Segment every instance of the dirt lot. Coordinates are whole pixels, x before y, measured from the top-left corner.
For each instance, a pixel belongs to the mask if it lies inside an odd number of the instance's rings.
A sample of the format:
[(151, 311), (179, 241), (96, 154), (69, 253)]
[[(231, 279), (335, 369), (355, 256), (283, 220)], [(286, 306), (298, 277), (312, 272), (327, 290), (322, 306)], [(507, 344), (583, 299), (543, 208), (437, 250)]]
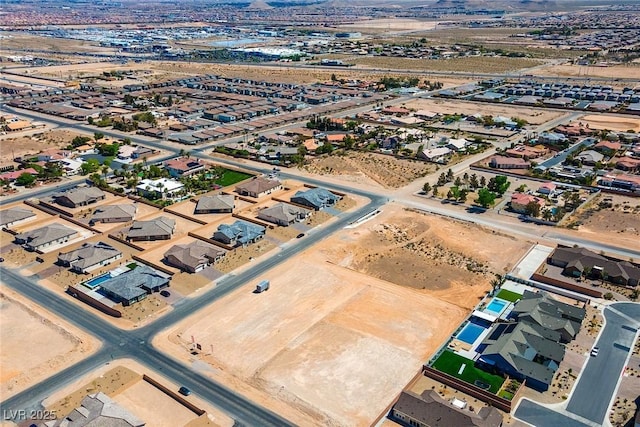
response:
[(60, 417), (65, 415), (80, 405), (81, 400), (87, 395), (102, 391), (149, 426), (169, 427), (184, 426), (192, 427), (219, 426), (229, 427), (233, 426), (233, 420), (225, 414), (194, 396), (187, 397), (190, 401), (207, 412), (199, 417), (173, 399), (142, 379), (142, 374), (146, 374), (171, 389), (177, 390), (180, 385), (172, 384), (161, 376), (136, 362), (127, 359), (117, 361), (115, 365), (104, 365), (60, 390), (43, 402), (44, 406), (49, 410), (53, 410)]
[[(468, 272), (466, 266), (450, 265), (471, 262), (468, 253), (473, 252), (484, 270), (504, 272), (528, 249), (526, 243), (463, 224), (407, 211), (393, 205), (385, 208), (382, 214), (356, 228), (348, 229), (270, 271), (261, 278), (271, 280), (271, 288), (263, 294), (254, 294), (252, 282), (178, 325), (164, 337), (160, 337), (153, 343), (192, 364), (203, 360), (212, 366), (208, 374), (300, 425), (364, 425), (372, 422), (416, 373), (421, 365), (458, 325), (468, 311), (489, 288), (489, 274)], [(356, 270), (360, 262), (376, 252), (384, 252), (391, 258), (394, 272), (381, 279)], [(195, 356), (190, 355), (191, 335), (202, 345), (203, 353)], [(440, 258), (433, 260), (426, 255), (417, 253), (417, 247), (428, 247)], [(422, 272), (409, 283), (403, 281), (409, 269)], [(374, 262), (369, 262), (374, 274), (383, 275)], [(376, 384), (364, 390), (362, 384)], [(420, 280), (428, 286), (415, 286)], [(407, 249), (413, 242), (415, 249)]]
[[(0, 340), (2, 347), (0, 354), (0, 397), (4, 400), (58, 371), (76, 362), (89, 355), (98, 344), (91, 337), (57, 318), (36, 305), (16, 294), (8, 288), (3, 287), (0, 293)], [(32, 351), (35, 347), (39, 351)]]
[(328, 258), (333, 262), (399, 285), (417, 289), (468, 309), (473, 308), (481, 297), (489, 288), (489, 283), (495, 273), (502, 274), (511, 268), (527, 248), (528, 244), (508, 236), (492, 233), (477, 226), (449, 221), (436, 216), (429, 216), (406, 210), (396, 205), (387, 205), (377, 219), (366, 223), (343, 235), (343, 240), (350, 243), (335, 249)]
[(73, 131), (56, 129), (47, 131), (34, 133), (33, 135), (15, 137), (9, 134), (0, 137), (2, 148), (0, 151), (0, 164), (7, 164), (12, 163), (14, 157), (23, 157), (29, 155), (34, 155), (48, 148), (63, 148), (70, 144), (71, 140), (77, 136), (87, 136), (91, 137), (91, 135), (78, 133)]
[(544, 76), (585, 76), (585, 78), (592, 77), (621, 78), (637, 78), (640, 73), (640, 64), (634, 64), (610, 66), (606, 67), (584, 66), (565, 64), (567, 65), (557, 65), (546, 67), (541, 67), (535, 70), (532, 70), (532, 74)]
[(398, 159), (394, 157), (375, 153), (368, 153), (354, 152), (344, 156), (324, 156), (315, 158), (303, 168), (308, 172), (321, 175), (340, 175), (349, 180), (359, 181), (364, 178), (371, 179), (385, 188), (399, 188), (413, 181), (436, 171), (436, 165), (417, 161)]
[[(640, 248), (640, 198), (628, 197), (603, 193), (597, 196), (577, 213), (565, 221), (566, 224), (579, 222), (578, 232), (588, 236), (597, 235), (601, 238), (609, 237), (610, 241), (615, 241), (618, 245), (630, 248)], [(612, 199), (612, 208), (601, 207), (600, 203), (604, 198)]]
[(431, 71), (435, 71), (468, 72), (472, 70), (479, 73), (504, 73), (504, 72), (535, 67), (543, 64), (543, 62), (536, 60), (524, 58), (496, 57), (469, 57), (445, 59), (418, 59), (386, 57), (373, 57), (365, 56), (347, 60), (347, 62), (363, 68), (376, 68), (416, 70), (422, 70), (427, 74)]
[(240, 247), (228, 252), (224, 258), (217, 263), (216, 262), (215, 268), (224, 273), (228, 273), (244, 265), (254, 259), (270, 251), (277, 247), (272, 243), (264, 239), (252, 244), (251, 244), (246, 247)]
[[(636, 132), (640, 132), (640, 119), (632, 117), (622, 117), (610, 115), (589, 115), (582, 117), (580, 121), (584, 123), (588, 123), (590, 128), (595, 129), (605, 129), (615, 131), (625, 132), (630, 130)], [(640, 74), (640, 69), (638, 71)]]
[(480, 103), (447, 99), (421, 99), (406, 103), (406, 107), (418, 110), (423, 109), (437, 113), (444, 114), (452, 114), (456, 113), (470, 115), (478, 113), (485, 115), (512, 117), (517, 117), (526, 120), (529, 124), (538, 125), (559, 117), (566, 113), (558, 111), (553, 111), (507, 105)]

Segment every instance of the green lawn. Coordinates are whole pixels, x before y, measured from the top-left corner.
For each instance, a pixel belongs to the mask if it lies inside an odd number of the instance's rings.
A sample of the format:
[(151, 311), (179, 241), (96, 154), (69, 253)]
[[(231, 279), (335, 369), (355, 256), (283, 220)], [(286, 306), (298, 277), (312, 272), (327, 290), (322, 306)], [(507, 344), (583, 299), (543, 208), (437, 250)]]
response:
[(216, 180), (215, 183), (223, 187), (229, 186), (252, 177), (252, 175), (240, 172), (226, 169), (221, 177)]
[(522, 295), (505, 289), (501, 289), (497, 295), (496, 296), (496, 297), (512, 302), (514, 302), (522, 298)]
[[(433, 368), (463, 380), (471, 384), (478, 380), (491, 386), (489, 391), (496, 394), (505, 381), (502, 377), (488, 373), (474, 367), (474, 361), (447, 350), (433, 363)], [(467, 365), (461, 374), (457, 374), (463, 364)]]

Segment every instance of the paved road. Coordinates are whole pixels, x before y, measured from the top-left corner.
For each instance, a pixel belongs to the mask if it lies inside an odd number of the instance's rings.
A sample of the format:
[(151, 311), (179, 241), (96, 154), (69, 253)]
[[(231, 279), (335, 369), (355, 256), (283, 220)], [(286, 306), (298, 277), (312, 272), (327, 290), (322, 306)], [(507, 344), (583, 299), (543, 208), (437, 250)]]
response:
[(640, 323), (640, 304), (624, 302), (613, 304), (604, 309), (606, 324), (596, 343), (600, 350), (598, 356), (589, 358), (576, 383), (568, 402), (562, 407), (549, 408), (526, 399), (522, 401), (514, 413), (515, 417), (537, 427), (574, 426), (603, 426), (614, 397), (626, 363), (635, 341)]
[(229, 293), (251, 280), (262, 276), (270, 269), (332, 234), (349, 223), (384, 204), (385, 198), (358, 191), (361, 196), (371, 196), (371, 203), (322, 227), (321, 232), (311, 233), (237, 276), (228, 276), (214, 288), (197, 298), (186, 301), (158, 320), (142, 328), (130, 331), (120, 330), (87, 310), (36, 284), (36, 278), (26, 278), (13, 270), (1, 269), (3, 283), (82, 329), (94, 335), (102, 341), (102, 348), (98, 353), (12, 397), (0, 403), (1, 410), (31, 409), (38, 408), (41, 401), (61, 386), (69, 383), (78, 377), (113, 358), (130, 357), (160, 373), (175, 383), (187, 386), (198, 395), (232, 416), (238, 422), (248, 425), (290, 425), (287, 421), (221, 385), (190, 370), (188, 366), (165, 355), (151, 345), (151, 338), (160, 331)]
[(567, 406), (567, 411), (599, 424), (604, 422), (610, 403), (610, 399), (613, 395), (623, 372), (629, 353), (632, 348), (640, 322), (640, 304), (632, 303), (618, 303), (607, 307), (604, 311), (606, 325), (596, 344), (599, 348), (599, 353), (597, 357), (590, 357), (576, 384)]
[(552, 157), (544, 161), (539, 165), (546, 168), (550, 168), (564, 162), (568, 156), (582, 147), (588, 148), (594, 145), (598, 141), (597, 138), (588, 137), (576, 143)]

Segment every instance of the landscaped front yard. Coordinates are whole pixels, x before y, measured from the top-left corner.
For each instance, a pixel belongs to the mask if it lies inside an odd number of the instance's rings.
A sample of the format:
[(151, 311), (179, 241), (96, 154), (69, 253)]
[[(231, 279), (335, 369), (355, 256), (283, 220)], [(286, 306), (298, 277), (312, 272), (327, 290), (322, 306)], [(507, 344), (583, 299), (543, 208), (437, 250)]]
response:
[(510, 291), (506, 289), (501, 289), (496, 296), (498, 298), (512, 302), (516, 302), (522, 298), (522, 295), (512, 291)]
[[(476, 381), (486, 384), (491, 387), (487, 390), (493, 393), (497, 393), (500, 389), (505, 380), (500, 376), (494, 375), (481, 370), (474, 367), (474, 361), (461, 356), (451, 351), (446, 351), (433, 363), (432, 367), (440, 371), (448, 374), (469, 383), (477, 386)], [(466, 365), (465, 366), (460, 374), (462, 365)]]

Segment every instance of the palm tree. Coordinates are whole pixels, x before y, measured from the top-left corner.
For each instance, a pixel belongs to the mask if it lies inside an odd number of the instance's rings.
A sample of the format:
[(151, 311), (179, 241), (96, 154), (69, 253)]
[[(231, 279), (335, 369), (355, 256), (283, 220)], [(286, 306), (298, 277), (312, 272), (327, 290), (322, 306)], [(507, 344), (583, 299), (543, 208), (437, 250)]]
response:
[(490, 283), (492, 287), (492, 295), (498, 290), (504, 281), (504, 279), (502, 275), (496, 273), (494, 278)]

